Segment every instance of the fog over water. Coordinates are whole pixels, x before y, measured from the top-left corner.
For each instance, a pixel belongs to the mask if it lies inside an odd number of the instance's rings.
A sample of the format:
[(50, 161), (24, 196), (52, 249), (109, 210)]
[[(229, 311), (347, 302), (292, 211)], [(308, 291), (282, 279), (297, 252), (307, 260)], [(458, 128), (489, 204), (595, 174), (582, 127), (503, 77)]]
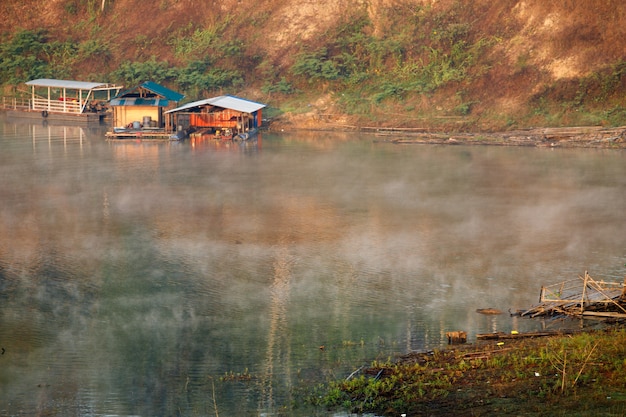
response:
[(477, 314), (476, 308), (523, 309), (537, 302), (540, 286), (574, 278), (587, 271), (596, 279), (621, 282), (626, 275), (626, 153), (622, 150), (542, 149), (514, 147), (399, 145), (379, 142), (375, 136), (305, 132), (284, 134), (263, 132), (257, 141), (238, 144), (206, 141), (176, 143), (106, 142), (103, 129), (17, 123), (0, 118), (0, 348), (0, 415), (135, 415), (310, 416), (343, 415), (306, 409), (299, 394), (328, 379), (344, 378), (360, 366), (406, 353), (446, 346), (445, 331), (466, 330), (472, 343), (477, 333), (552, 328), (559, 323)]

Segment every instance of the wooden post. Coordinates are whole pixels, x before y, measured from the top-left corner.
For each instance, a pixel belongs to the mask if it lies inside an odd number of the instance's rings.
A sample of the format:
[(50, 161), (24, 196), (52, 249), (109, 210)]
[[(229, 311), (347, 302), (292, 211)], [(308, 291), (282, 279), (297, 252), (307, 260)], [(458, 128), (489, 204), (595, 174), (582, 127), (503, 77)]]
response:
[(584, 303), (586, 292), (588, 276), (588, 274), (586, 270), (585, 273), (583, 281), (583, 288), (581, 298), (581, 304), (580, 311), (581, 315), (583, 314), (584, 310)]

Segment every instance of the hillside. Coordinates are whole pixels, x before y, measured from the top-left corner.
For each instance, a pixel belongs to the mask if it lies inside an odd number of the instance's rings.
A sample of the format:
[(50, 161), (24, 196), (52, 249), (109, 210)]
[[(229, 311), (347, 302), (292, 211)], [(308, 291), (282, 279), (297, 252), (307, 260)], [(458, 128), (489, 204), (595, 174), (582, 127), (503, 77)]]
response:
[[(6, 66), (0, 80), (9, 89), (25, 78), (39, 76), (110, 81), (131, 84), (149, 78), (183, 91), (191, 99), (219, 93), (238, 94), (270, 104), (275, 115), (300, 116), (300, 122), (423, 127), (460, 130), (487, 130), (531, 126), (626, 125), (626, 77), (626, 6), (619, 0), (556, 1), (536, 0), (390, 0), (352, 1), (235, 0), (213, 1), (189, 0), (160, 0), (149, 4), (140, 0), (53, 0), (38, 2), (31, 0), (4, 0), (0, 5), (0, 31), (3, 37), (4, 62), (10, 63), (8, 54), (34, 54), (37, 72)], [(37, 33), (36, 41), (48, 46), (36, 52), (14, 46), (18, 34)]]

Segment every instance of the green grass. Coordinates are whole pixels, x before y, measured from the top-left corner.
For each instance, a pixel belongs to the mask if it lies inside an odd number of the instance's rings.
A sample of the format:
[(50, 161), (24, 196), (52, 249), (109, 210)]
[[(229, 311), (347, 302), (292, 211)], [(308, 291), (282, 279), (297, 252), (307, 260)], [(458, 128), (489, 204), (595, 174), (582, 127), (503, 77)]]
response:
[(453, 407), (455, 415), (599, 415), (624, 415), (626, 406), (626, 331), (620, 329), (603, 332), (586, 333), (559, 337), (511, 342), (499, 346), (494, 343), (408, 356), (397, 362), (374, 363), (360, 375), (349, 380), (332, 381), (318, 388), (314, 395), (308, 397), (311, 404), (332, 409), (342, 409), (352, 412), (386, 415), (422, 415), (425, 411), (432, 415), (448, 415)]

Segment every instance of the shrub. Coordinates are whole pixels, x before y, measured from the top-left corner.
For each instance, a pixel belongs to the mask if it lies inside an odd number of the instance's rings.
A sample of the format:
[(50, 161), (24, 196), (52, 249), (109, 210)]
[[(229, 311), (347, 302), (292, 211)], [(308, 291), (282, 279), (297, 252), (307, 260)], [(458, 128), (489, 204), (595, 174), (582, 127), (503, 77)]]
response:
[(7, 84), (16, 85), (32, 79), (45, 77), (50, 75), (50, 71), (48, 59), (50, 54), (46, 52), (47, 32), (44, 30), (20, 30), (10, 39), (4, 39), (0, 45), (0, 82)]
[(299, 76), (304, 76), (308, 78), (309, 82), (313, 82), (319, 80), (333, 80), (339, 78), (339, 70), (336, 64), (329, 58), (327, 48), (323, 47), (313, 52), (305, 52), (301, 53), (296, 57), (296, 61), (291, 70), (294, 75)]
[(139, 84), (145, 81), (150, 80), (159, 83), (171, 78), (172, 73), (167, 62), (158, 62), (154, 56), (150, 60), (142, 62), (128, 61), (122, 62), (117, 70), (113, 71), (111, 75), (113, 79), (124, 84)]

